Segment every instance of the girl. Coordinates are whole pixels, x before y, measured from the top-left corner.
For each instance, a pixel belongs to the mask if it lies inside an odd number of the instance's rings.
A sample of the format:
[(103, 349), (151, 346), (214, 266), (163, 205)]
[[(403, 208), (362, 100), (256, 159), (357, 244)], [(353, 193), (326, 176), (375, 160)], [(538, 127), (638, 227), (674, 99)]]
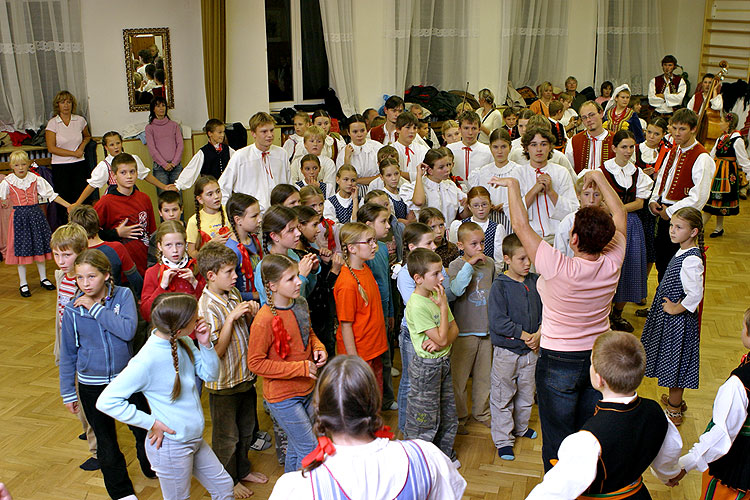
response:
[(612, 95), (613, 89), (613, 85), (610, 81), (606, 81), (601, 84), (600, 91), (600, 96), (595, 99), (595, 102), (599, 104), (603, 107), (610, 99)]
[[(168, 118), (166, 99), (156, 96), (150, 103), (149, 123), (145, 128), (148, 150), (154, 162), (153, 171), (154, 176), (166, 185), (174, 184), (182, 171), (181, 160), (184, 146), (180, 125)], [(157, 189), (158, 194), (162, 191)]]
[(507, 188), (490, 186), (489, 181), (493, 176), (502, 177), (513, 177), (513, 171), (520, 166), (508, 159), (511, 149), (511, 139), (507, 129), (501, 128), (494, 130), (490, 136), (490, 150), (493, 156), (494, 162), (471, 172), (468, 179), (468, 187), (473, 188), (479, 186), (486, 187), (491, 197), (491, 204), (490, 219), (497, 223), (502, 223), (507, 234), (512, 233), (507, 205), (508, 199)]
[(211, 176), (202, 176), (197, 181), (194, 188), (195, 206), (201, 208), (187, 221), (187, 249), (190, 257), (195, 259), (201, 246), (209, 241), (216, 241), (224, 245), (229, 237), (230, 230), (227, 224), (226, 213), (221, 203), (222, 194), (217, 180)]
[[(205, 322), (198, 317), (197, 301), (192, 295), (177, 293), (164, 293), (155, 300), (151, 316), (154, 328), (147, 342), (127, 366), (102, 393), (96, 407), (111, 417), (138, 428), (150, 430), (146, 450), (158, 477), (164, 500), (180, 500), (190, 497), (191, 475), (195, 476), (208, 491), (212, 499), (233, 499), (233, 481), (203, 438), (204, 418), (196, 385), (198, 378), (209, 381), (217, 381), (219, 374), (219, 359), (209, 338), (209, 332)], [(133, 395), (140, 395), (143, 390), (151, 410), (132, 405)], [(194, 332), (200, 347), (181, 339)]]
[(326, 134), (325, 144), (321, 154), (337, 162), (339, 156), (344, 149), (345, 143), (339, 134), (331, 132), (331, 118), (327, 111), (319, 109), (312, 114), (313, 125), (322, 128)]
[(327, 352), (332, 356), (335, 352), (335, 342), (336, 316), (335, 303), (333, 299), (333, 290), (337, 279), (344, 262), (340, 253), (335, 253), (324, 247), (318, 247), (316, 241), (320, 232), (320, 215), (312, 208), (308, 206), (299, 206), (294, 209), (299, 223), (300, 238), (297, 246), (294, 250), (299, 259), (308, 254), (316, 255), (320, 261), (320, 271), (317, 278), (317, 283), (307, 299), (311, 307), (311, 321), (313, 330), (317, 332), (319, 338), (325, 346)]
[(328, 183), (319, 180), (319, 176), (321, 169), (320, 159), (315, 154), (307, 154), (300, 159), (300, 172), (304, 179), (295, 183), (300, 189), (306, 186), (315, 186), (319, 188), (325, 199), (326, 193), (333, 193), (333, 190)]
[(225, 124), (219, 119), (212, 118), (207, 121), (204, 128), (209, 142), (201, 147), (186, 166), (175, 182), (178, 190), (186, 190), (193, 186), (198, 177), (208, 175), (218, 179), (224, 171), (231, 157), (235, 151), (225, 143)]
[(271, 205), (280, 204), (287, 207), (292, 208), (300, 204), (300, 197), (298, 189), (294, 186), (290, 184), (277, 184), (272, 190), (270, 196), (270, 201)]
[(646, 367), (645, 376), (658, 378), (658, 386), (669, 387), (669, 394), (660, 396), (667, 414), (674, 424), (679, 426), (682, 422), (682, 415), (688, 408), (682, 396), (685, 388), (697, 389), (699, 381), (699, 354), (700, 314), (703, 298), (705, 261), (702, 218), (699, 211), (691, 207), (678, 209), (673, 215), (670, 224), (670, 238), (673, 243), (679, 244), (680, 248), (671, 260), (659, 285), (645, 324), (641, 339), (646, 351)]
[(263, 255), (263, 250), (256, 234), (260, 226), (260, 206), (258, 200), (249, 195), (234, 192), (227, 202), (226, 209), (232, 232), (230, 238), (226, 241), (226, 246), (233, 250), (238, 259), (236, 271), (238, 279), (235, 285), (240, 292), (243, 301), (258, 300), (258, 294), (254, 282), (254, 270)]
[(496, 109), (494, 102), (494, 95), (490, 90), (485, 88), (479, 91), (478, 96), (478, 102), (481, 107), (479, 111), (480, 119), (480, 132), (478, 140), (484, 144), (490, 144), (490, 136), (493, 131), (502, 127), (502, 116), (499, 110)]
[(285, 465), (285, 473), (300, 469), (302, 459), (315, 448), (316, 442), (312, 426), (312, 390), (318, 368), (326, 364), (327, 356), (325, 348), (310, 327), (310, 315), (307, 302), (300, 296), (301, 284), (297, 264), (286, 255), (269, 255), (264, 258), (262, 269), (262, 282), (269, 295), (268, 303), (263, 306), (255, 317), (251, 326), (248, 353), (248, 367), (254, 373), (264, 378), (263, 385), (263, 395), (272, 416), (288, 437)]
[(604, 115), (604, 128), (615, 133), (620, 130), (626, 129), (632, 132), (634, 135), (636, 143), (640, 143), (644, 141), (644, 137), (639, 116), (634, 110), (629, 107), (631, 93), (627, 84), (622, 84), (613, 92), (614, 98), (609, 100), (606, 107)]
[(321, 231), (316, 238), (316, 242), (319, 248), (328, 248), (332, 253), (337, 253), (337, 237), (335, 233), (335, 222), (322, 216), (325, 203), (325, 197), (320, 188), (307, 185), (300, 190), (300, 197), (301, 205), (311, 207), (317, 212), (320, 217), (320, 225)]
[(435, 235), (435, 241), (436, 247), (434, 251), (440, 255), (443, 262), (443, 268), (447, 268), (452, 261), (459, 257), (459, 251), (456, 244), (450, 241), (447, 236), (446, 231), (445, 217), (437, 208), (429, 207), (420, 211), (419, 222), (428, 225), (433, 231)]
[(5, 255), (7, 264), (17, 264), (19, 279), (19, 292), (22, 297), (31, 297), (26, 275), (26, 265), (35, 261), (40, 279), (40, 285), (47, 290), (56, 290), (55, 285), (50, 282), (46, 276), (45, 261), (53, 258), (50, 246), (51, 230), (38, 202), (40, 196), (68, 208), (70, 204), (59, 196), (46, 180), (29, 171), (31, 163), (26, 151), (16, 150), (9, 155), (9, 162), (13, 173), (6, 176), (0, 183), (0, 199), (6, 200), (13, 208), (8, 225), (7, 247)]
[[(95, 405), (101, 393), (125, 367), (131, 359), (131, 344), (136, 330), (137, 320), (136, 304), (132, 293), (128, 288), (115, 286), (110, 277), (110, 262), (100, 250), (87, 249), (77, 256), (74, 266), (78, 291), (65, 308), (62, 321), (59, 370), (60, 390), (63, 402), (71, 413), (83, 411), (96, 436), (98, 457), (107, 491), (112, 499), (136, 499), (133, 486), (128, 475), (126, 461), (119, 448), (114, 419), (98, 410)], [(131, 425), (139, 462), (144, 475), (154, 478), (145, 449), (146, 432), (142, 429)], [(129, 401), (139, 410), (148, 412), (148, 405), (143, 395), (135, 390), (128, 394)]]
[[(109, 193), (116, 188), (116, 184), (115, 177), (111, 170), (110, 166), (114, 157), (124, 151), (122, 136), (117, 131), (109, 131), (102, 136), (102, 146), (105, 159), (99, 162), (92, 172), (86, 186), (81, 194), (73, 204), (75, 206), (79, 206), (93, 193), (106, 185), (108, 186), (107, 193)], [(132, 155), (136, 161), (137, 167), (137, 175), (139, 179), (144, 180), (161, 190), (176, 190), (177, 188), (173, 185), (168, 186), (160, 181), (145, 167), (140, 158), (136, 155)]]
[(402, 247), (403, 233), (405, 225), (397, 219), (393, 212), (392, 206), (390, 202), (390, 198), (385, 191), (379, 190), (370, 190), (365, 197), (365, 203), (373, 203), (379, 205), (388, 209), (389, 213), (388, 221), (390, 228), (385, 236), (378, 241), (385, 243), (388, 249), (389, 259), (389, 265), (392, 266), (398, 262), (402, 261)]
[(620, 198), (627, 212), (627, 238), (626, 251), (610, 317), (611, 329), (629, 332), (633, 332), (634, 328), (627, 320), (622, 317), (622, 312), (627, 302), (639, 303), (647, 297), (647, 263), (643, 227), (638, 214), (650, 196), (653, 185), (653, 181), (630, 161), (636, 146), (634, 134), (628, 130), (620, 130), (613, 136), (613, 147), (615, 151), (615, 158), (605, 161), (602, 170), (608, 181)]
[(367, 130), (365, 120), (362, 115), (356, 114), (348, 118), (348, 130), (351, 142), (343, 148), (344, 154), (338, 156), (337, 166), (340, 167), (346, 164), (354, 166), (357, 172), (357, 180), (359, 191), (359, 197), (363, 198), (367, 191), (368, 185), (379, 176), (377, 158), (377, 153), (381, 146), (378, 142), (367, 138)]
[(159, 227), (155, 234), (155, 239), (159, 255), (159, 262), (155, 265), (148, 268), (145, 274), (140, 307), (141, 313), (144, 319), (149, 322), (153, 302), (158, 296), (168, 292), (186, 293), (199, 298), (205, 285), (203, 279), (197, 277), (196, 261), (187, 255), (186, 248), (186, 232), (180, 221), (165, 221)]
[(356, 355), (367, 361), (375, 373), (381, 393), (383, 388), (383, 367), (380, 355), (388, 350), (386, 328), (378, 285), (370, 269), (364, 262), (374, 259), (377, 248), (376, 231), (363, 223), (345, 223), (340, 232), (343, 257), (346, 264), (334, 286), (334, 294), (339, 325), (337, 335), (337, 353)]
[[(301, 258), (293, 251), (300, 239), (299, 222), (293, 209), (280, 205), (272, 205), (264, 214), (262, 226), (263, 234), (263, 251), (267, 254), (274, 254), (285, 255), (299, 263), (299, 273), (302, 284), (302, 296), (306, 299), (315, 287), (320, 267), (319, 262), (315, 255), (310, 253)], [(254, 271), (254, 283), (259, 295), (260, 303), (265, 304), (267, 300), (266, 293), (261, 275), (261, 271), (265, 258), (258, 263)]]
[(283, 149), (287, 151), (290, 163), (302, 155), (304, 148), (303, 144), (305, 131), (311, 124), (311, 119), (307, 112), (303, 111), (298, 111), (293, 117), (294, 134), (289, 135), (283, 145)]
[(338, 169), (336, 176), (336, 180), (338, 191), (333, 195), (326, 199), (323, 211), (323, 216), (339, 224), (344, 224), (350, 222), (356, 222), (356, 214), (358, 210), (357, 173), (355, 168), (350, 165), (344, 165)]
[(744, 142), (739, 131), (735, 130), (738, 124), (738, 115), (734, 113), (726, 113), (721, 121), (721, 135), (711, 151), (711, 156), (716, 160), (716, 169), (713, 180), (709, 200), (703, 209), (703, 221), (704, 225), (709, 221), (712, 215), (716, 215), (716, 227), (709, 237), (714, 238), (722, 236), (724, 232), (723, 226), (724, 216), (731, 216), (739, 214), (739, 168), (750, 173), (750, 163)]
[(388, 426), (384, 428), (380, 410), (381, 400), (373, 373), (361, 359), (353, 356), (339, 356), (331, 361), (321, 372), (314, 391), (315, 431), (319, 434), (317, 450), (303, 461), (304, 469), (283, 475), (277, 482), (270, 499), (358, 498), (383, 499), (401, 498), (407, 491), (410, 499), (460, 498), (467, 484), (442, 452), (431, 443), (419, 440), (409, 441), (392, 441)]
[(494, 260), (498, 272), (502, 272), (503, 261), (502, 242), (507, 234), (505, 226), (490, 220), (490, 215), (492, 204), (489, 191), (484, 186), (477, 186), (470, 189), (467, 195), (467, 204), (472, 215), (471, 217), (461, 220), (455, 220), (451, 225), (449, 229), (449, 240), (454, 243), (458, 241), (458, 228), (465, 222), (471, 221), (476, 223), (481, 227), (485, 234), (484, 245), (484, 254)]
[(450, 180), (450, 176), (452, 165), (452, 155), (447, 148), (430, 149), (425, 156), (423, 163), (415, 181), (403, 185), (399, 193), (402, 199), (407, 200), (408, 207), (418, 211), (428, 207), (438, 208), (444, 216), (448, 227), (458, 217), (466, 217), (470, 214), (466, 208), (466, 196), (456, 184)]
[(459, 125), (457, 121), (453, 120), (446, 120), (443, 124), (441, 131), (442, 137), (444, 141), (446, 146), (453, 143), (457, 142), (461, 140), (461, 135)]
[(396, 218), (404, 224), (414, 221), (416, 217), (413, 211), (408, 209), (407, 203), (401, 197), (399, 193), (400, 186), (406, 182), (401, 175), (400, 166), (399, 162), (397, 158), (384, 158), (379, 164), (380, 177), (383, 183), (383, 189), (391, 201)]
[(539, 88), (539, 99), (533, 102), (529, 108), (534, 114), (541, 114), (549, 119), (549, 105), (554, 98), (554, 93), (552, 84), (548, 81), (544, 81)]

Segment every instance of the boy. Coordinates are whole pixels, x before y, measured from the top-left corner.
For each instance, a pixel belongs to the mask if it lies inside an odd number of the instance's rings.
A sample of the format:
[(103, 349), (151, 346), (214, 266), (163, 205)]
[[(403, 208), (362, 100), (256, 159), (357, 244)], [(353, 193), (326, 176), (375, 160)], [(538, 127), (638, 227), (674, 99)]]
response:
[(549, 108), (549, 121), (551, 125), (551, 130), (556, 139), (556, 142), (554, 148), (558, 151), (564, 151), (567, 140), (565, 128), (561, 121), (563, 117), (564, 109), (564, 104), (560, 101), (556, 100), (551, 102)]
[(149, 196), (134, 188), (137, 177), (137, 168), (135, 159), (129, 153), (120, 153), (112, 161), (111, 168), (117, 184), (116, 190), (103, 196), (94, 206), (101, 223), (101, 237), (107, 241), (119, 241), (123, 243), (135, 264), (140, 275), (144, 276), (147, 266), (147, 260), (149, 237), (156, 229), (153, 208)]
[(398, 133), (397, 141), (393, 145), (399, 156), (399, 163), (401, 167), (401, 174), (404, 179), (414, 182), (416, 178), (419, 166), (423, 161), (426, 154), (429, 148), (415, 141), (419, 124), (417, 118), (409, 112), (403, 112), (398, 117), (396, 121), (396, 129)]
[[(170, 191), (164, 191), (158, 195), (158, 209), (162, 222), (169, 221), (180, 221), (183, 213), (182, 200), (178, 192)], [(148, 267), (155, 265), (158, 261), (158, 253), (155, 238), (155, 232), (150, 235), (149, 241), (148, 258)]]
[(515, 460), (513, 447), (516, 437), (537, 438), (536, 431), (528, 427), (535, 390), (535, 373), (540, 337), (539, 329), (542, 318), (542, 302), (537, 290), (538, 275), (530, 272), (530, 260), (518, 237), (512, 234), (504, 238), (502, 246), (503, 259), (508, 268), (505, 274), (499, 274), (492, 284), (490, 295), (489, 329), (492, 343), (492, 359), (490, 406), (492, 418), (491, 434), (500, 458), (504, 460)]
[(456, 466), (460, 467), (453, 446), (458, 426), (450, 365), (451, 345), (458, 335), (458, 328), (448, 305), (445, 291), (442, 286), (443, 278), (442, 260), (434, 251), (418, 247), (410, 252), (407, 259), (407, 270), (417, 286), (406, 304), (405, 317), (415, 353), (408, 365), (410, 386), (407, 398), (405, 433), (405, 439), (423, 439), (433, 443), (451, 459)]
[[(143, 285), (143, 278), (139, 273), (130, 255), (123, 244), (115, 241), (107, 242), (101, 240), (98, 234), (100, 227), (99, 216), (94, 208), (88, 205), (81, 205), (73, 210), (69, 215), (70, 221), (83, 227), (87, 235), (89, 248), (96, 248), (103, 252), (110, 262), (112, 270), (111, 275), (116, 286), (127, 286), (132, 290), (135, 297), (140, 297)], [(165, 191), (178, 196), (174, 191)]]
[(684, 99), (687, 89), (686, 81), (679, 75), (675, 75), (674, 71), (677, 65), (677, 59), (672, 55), (665, 55), (661, 62), (663, 73), (651, 79), (648, 88), (648, 97), (649, 103), (655, 110), (658, 115), (667, 116), (671, 115), (675, 107), (680, 106)]
[(290, 135), (284, 143), (283, 148), (287, 153), (291, 162), (303, 155), (302, 148), (305, 132), (312, 123), (309, 114), (304, 111), (298, 111), (294, 116), (293, 121), (294, 129), (294, 133)]
[(598, 497), (637, 498), (650, 498), (641, 476), (650, 465), (653, 472), (665, 484), (679, 472), (678, 459), (682, 446), (681, 437), (675, 426), (670, 422), (657, 402), (638, 396), (636, 390), (640, 384), (645, 370), (645, 350), (636, 336), (624, 332), (610, 331), (600, 335), (594, 344), (591, 356), (590, 380), (593, 386), (603, 394), (595, 415), (588, 419), (580, 431), (570, 435), (562, 442), (558, 453), (559, 459), (555, 466), (545, 474), (543, 482), (532, 491), (527, 500), (546, 499), (566, 499)]
[(258, 199), (262, 213), (270, 206), (270, 193), (277, 184), (284, 184), (289, 182), (289, 157), (286, 151), (282, 148), (273, 144), (275, 121), (270, 114), (263, 112), (258, 112), (250, 118), (249, 123), (250, 134), (254, 138), (254, 143), (239, 150), (232, 156), (226, 168), (218, 181), (222, 192), (222, 204), (226, 204), (232, 193), (238, 192), (250, 195)]
[(243, 302), (239, 291), (235, 288), (237, 257), (231, 249), (219, 243), (209, 242), (199, 250), (197, 260), (198, 267), (207, 282), (198, 304), (199, 314), (206, 321), (215, 350), (220, 359), (220, 369), (218, 381), (205, 383), (205, 388), (209, 395), (209, 407), (213, 425), (211, 446), (217, 457), (235, 482), (234, 493), (237, 498), (246, 498), (252, 494), (241, 482), (267, 483), (267, 476), (257, 472), (252, 472), (248, 454), (253, 438), (257, 418), (256, 411), (257, 397), (254, 384), (257, 376), (248, 370), (247, 359), (249, 324), (259, 309), (259, 303), (251, 301)]
[[(687, 454), (679, 458), (680, 473), (669, 482), (668, 486), (675, 486), (687, 472), (696, 469), (703, 471), (703, 487), (700, 499), (741, 499), (750, 488), (750, 476), (747, 471), (750, 463), (750, 429), (748, 429), (748, 387), (750, 387), (750, 356), (745, 353), (739, 366), (733, 370), (725, 383), (719, 388), (713, 405), (712, 418), (708, 428), (700, 437)], [(743, 347), (750, 350), (750, 308), (744, 314), (741, 336)]]
[(384, 105), (385, 119), (385, 123), (377, 126), (373, 125), (368, 133), (368, 137), (385, 145), (390, 145), (396, 142), (397, 134), (396, 120), (399, 115), (404, 112), (405, 106), (404, 100), (400, 97), (395, 95), (388, 98)]
[(508, 107), (504, 109), (502, 114), (504, 123), (502, 127), (507, 131), (512, 141), (519, 137), (519, 131), (517, 125), (518, 117), (518, 113), (512, 107)]
[(586, 130), (575, 134), (567, 143), (565, 149), (565, 155), (577, 174), (584, 169), (596, 170), (602, 168), (605, 161), (615, 156), (614, 148), (612, 144), (613, 134), (603, 128), (602, 108), (596, 101), (585, 101), (580, 108), (580, 117)]
[(424, 141), (428, 148), (432, 148), (437, 142), (433, 140), (430, 134), (434, 132), (430, 127), (428, 122), (420, 118), (417, 130), (418, 136)]
[[(519, 112), (517, 120), (517, 126), (518, 136), (512, 140), (511, 146), (511, 150), (522, 148), (521, 143), (521, 139), (525, 132), (527, 128), (528, 122), (535, 114), (530, 110), (528, 108), (524, 108)], [(508, 158), (513, 161), (512, 157)]]
[(474, 170), (493, 162), (493, 158), (488, 145), (478, 142), (480, 119), (478, 114), (473, 111), (464, 111), (457, 118), (461, 135), (461, 141), (447, 146), (453, 154), (455, 160), (452, 175), (460, 177), (464, 180), (468, 180), (469, 174)]
[[(576, 211), (570, 213), (563, 218), (558, 227), (554, 239), (554, 248), (558, 250), (568, 257), (572, 258), (574, 253), (570, 246), (570, 233), (574, 224)], [(581, 208), (594, 206), (599, 207), (603, 207), (603, 202), (601, 194), (596, 184), (591, 184), (587, 187), (585, 187), (584, 175), (576, 181), (575, 186), (576, 192)]]
[(464, 255), (452, 261), (448, 267), (451, 290), (456, 297), (453, 307), (459, 331), (458, 336), (452, 347), (451, 360), (451, 369), (458, 425), (457, 434), (469, 434), (465, 427), (469, 418), (466, 387), (470, 374), (472, 377), (472, 414), (475, 420), (490, 428), (490, 411), (489, 407), (490, 385), (490, 373), (492, 360), (491, 345), (489, 337), (488, 310), (487, 297), (495, 275), (495, 264), (493, 259), (484, 255), (484, 230), (475, 222), (468, 221), (461, 224), (458, 230), (457, 247)]
[(316, 179), (334, 187), (337, 169), (336, 165), (332, 159), (321, 154), (325, 145), (326, 135), (325, 131), (321, 128), (313, 125), (308, 127), (304, 132), (303, 147), (299, 148), (300, 155), (292, 161), (290, 179), (290, 183), (296, 183), (305, 179), (301, 171), (301, 158), (307, 154), (311, 154), (317, 157), (320, 163), (320, 170)]
[[(79, 225), (75, 223), (69, 223), (58, 228), (51, 236), (50, 245), (55, 262), (59, 269), (55, 271), (55, 278), (57, 286), (57, 306), (56, 311), (54, 352), (55, 364), (59, 366), (59, 357), (61, 326), (64, 309), (78, 290), (75, 278), (74, 263), (78, 255), (87, 248), (87, 238), (86, 231)], [(78, 437), (86, 440), (92, 456), (79, 466), (83, 470), (90, 471), (99, 470), (100, 466), (97, 457), (97, 443), (95, 435), (85, 416), (84, 412), (79, 409), (77, 414), (82, 424), (84, 432)]]

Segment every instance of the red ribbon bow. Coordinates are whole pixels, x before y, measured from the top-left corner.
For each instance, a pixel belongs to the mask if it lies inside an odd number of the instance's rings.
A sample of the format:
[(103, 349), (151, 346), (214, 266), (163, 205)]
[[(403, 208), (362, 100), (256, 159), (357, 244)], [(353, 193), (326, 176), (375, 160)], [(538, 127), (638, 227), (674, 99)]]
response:
[(284, 326), (282, 318), (279, 316), (274, 316), (272, 323), (272, 330), (274, 338), (273, 343), (274, 349), (283, 360), (290, 354), (290, 344), (291, 338)]
[(390, 426), (385, 425), (379, 429), (375, 432), (375, 437), (393, 439), (394, 437), (394, 433), (390, 431), (392, 430)]
[(301, 464), (303, 468), (308, 466), (315, 462), (323, 462), (326, 455), (334, 455), (336, 451), (335, 447), (330, 439), (325, 436), (318, 437), (318, 446), (302, 460)]

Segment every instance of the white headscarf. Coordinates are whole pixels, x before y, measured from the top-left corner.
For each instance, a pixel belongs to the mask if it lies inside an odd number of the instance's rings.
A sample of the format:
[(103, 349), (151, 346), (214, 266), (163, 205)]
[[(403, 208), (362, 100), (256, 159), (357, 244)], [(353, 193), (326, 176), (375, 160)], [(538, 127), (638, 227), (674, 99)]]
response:
[(630, 92), (630, 88), (627, 84), (623, 84), (614, 89), (611, 96), (606, 105), (604, 112), (606, 114), (608, 110), (615, 106), (616, 102), (615, 100), (618, 94), (624, 90)]

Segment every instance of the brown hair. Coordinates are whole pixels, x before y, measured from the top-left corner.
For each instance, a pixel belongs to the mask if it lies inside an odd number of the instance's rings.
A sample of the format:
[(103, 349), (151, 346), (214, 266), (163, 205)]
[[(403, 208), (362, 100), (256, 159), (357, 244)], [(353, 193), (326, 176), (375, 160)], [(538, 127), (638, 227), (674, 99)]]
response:
[(504, 128), (496, 128), (490, 135), (489, 140), (490, 144), (491, 144), (499, 140), (503, 141), (510, 145), (512, 142), (509, 132)]
[(393, 146), (387, 145), (378, 149), (377, 155), (376, 156), (378, 163), (382, 162), (386, 158), (394, 158), (398, 161), (399, 156), (398, 152)]
[(171, 203), (177, 203), (182, 210), (182, 201), (179, 193), (175, 191), (168, 190), (164, 190), (158, 195), (158, 199), (157, 201), (158, 205), (158, 209), (161, 210), (164, 204)]
[(523, 154), (528, 160), (530, 157), (528, 151), (528, 147), (536, 135), (540, 135), (549, 142), (550, 148), (547, 159), (552, 158), (554, 147), (556, 140), (555, 136), (551, 133), (550, 128), (536, 127), (532, 128), (528, 128), (521, 139), (521, 143), (523, 147)]
[(74, 268), (76, 268), (80, 265), (86, 264), (90, 265), (103, 275), (109, 274), (109, 277), (104, 285), (109, 287), (109, 291), (108, 295), (110, 299), (114, 296), (115, 288), (114, 282), (111, 273), (111, 263), (103, 252), (97, 249), (87, 249), (78, 254), (75, 260)]
[(71, 115), (75, 113), (77, 108), (77, 101), (73, 94), (66, 90), (62, 90), (55, 95), (53, 102), (53, 113), (56, 117), (60, 114), (59, 103), (65, 100), (70, 100), (72, 104), (71, 109)]
[(431, 264), (440, 263), (442, 269), (442, 259), (438, 254), (431, 250), (424, 248), (417, 248), (410, 252), (407, 258), (407, 266), (409, 274), (412, 278), (416, 275), (424, 276)]
[[(372, 189), (367, 192), (367, 193), (364, 198), (364, 202), (366, 203), (370, 203), (373, 199), (383, 197), (388, 197), (388, 195), (384, 190), (376, 189)], [(389, 203), (390, 205), (390, 200)]]
[(397, 158), (390, 157), (386, 157), (379, 161), (378, 166), (380, 175), (383, 175), (386, 168), (390, 166), (394, 166), (400, 170), (400, 164)]
[(282, 254), (268, 254), (262, 260), (260, 266), (261, 276), (262, 282), (268, 298), (267, 302), (274, 316), (279, 317), (275, 307), (273, 293), (268, 284), (278, 282), (284, 272), (293, 267), (297, 266), (297, 263), (287, 256)]
[(481, 122), (479, 115), (475, 111), (465, 110), (458, 115), (457, 120), (459, 126), (466, 122), (479, 125)]
[(419, 125), (419, 121), (410, 111), (405, 111), (398, 116), (395, 125), (397, 130), (406, 126), (413, 126), (417, 127)]
[(739, 118), (736, 113), (728, 112), (723, 117), (724, 121), (728, 123), (728, 133), (731, 134), (736, 128), (738, 124)]
[(409, 245), (418, 245), (421, 240), (425, 235), (430, 234), (434, 235), (434, 231), (426, 224), (422, 222), (413, 222), (405, 226), (402, 237), (403, 245), (404, 263), (409, 252)]
[(325, 197), (321, 189), (317, 186), (310, 185), (306, 185), (300, 189), (300, 199), (302, 205), (306, 205), (307, 201), (314, 197), (319, 196), (325, 201)]
[(595, 372), (599, 374), (611, 390), (619, 394), (626, 394), (636, 391), (643, 378), (646, 365), (646, 355), (643, 345), (634, 335), (619, 331), (609, 331), (600, 335), (595, 341), (592, 352), (592, 364)]
[(88, 240), (86, 232), (84, 228), (78, 224), (74, 223), (68, 223), (68, 224), (58, 227), (51, 236), (50, 246), (53, 250), (57, 249), (61, 251), (69, 250), (77, 254), (79, 254), (88, 248)]
[(87, 238), (91, 238), (97, 235), (100, 229), (100, 220), (97, 212), (91, 205), (80, 205), (70, 212), (69, 217), (69, 221), (83, 227), (87, 234)]
[(187, 238), (186, 229), (180, 221), (165, 221), (160, 224), (154, 236), (154, 240), (157, 245), (157, 250), (159, 261), (161, 263), (162, 251), (158, 250), (158, 246), (166, 234), (180, 234), (185, 242)]
[(116, 174), (120, 165), (137, 165), (135, 158), (131, 155), (122, 151), (121, 153), (114, 157), (110, 166), (110, 170), (111, 170), (113, 174)]
[(288, 184), (278, 184), (271, 190), (270, 197), (270, 204), (273, 205), (279, 204), (283, 205), (293, 194), (298, 193), (298, 189), (294, 185)]
[[(202, 209), (202, 205), (197, 198), (202, 195), (206, 187), (213, 183), (218, 185), (218, 181), (212, 176), (208, 175), (204, 175), (199, 177), (194, 186), (195, 209), (196, 226), (199, 236), (195, 244), (195, 249), (200, 249), (202, 242), (200, 235), (201, 225), (200, 216), (200, 212)], [(220, 207), (221, 225), (223, 228), (226, 224), (224, 208)]]
[(592, 255), (596, 255), (602, 252), (602, 251), (611, 240), (615, 233), (616, 228), (612, 218), (607, 212), (598, 207), (582, 207), (575, 213), (574, 224), (570, 234), (578, 234), (578, 247), (579, 251)]
[(436, 218), (445, 222), (445, 217), (442, 212), (438, 209), (434, 207), (428, 207), (420, 210), (418, 219), (420, 223), (427, 224), (429, 223), (429, 221)]
[(218, 242), (208, 242), (202, 247), (197, 256), (197, 265), (200, 272), (207, 281), (208, 278), (207, 273), (210, 271), (216, 273), (223, 267), (230, 265), (234, 267), (237, 265), (238, 261), (236, 254), (228, 247)]
[(518, 249), (523, 248), (521, 241), (515, 233), (511, 233), (504, 238), (502, 244), (502, 251), (503, 255), (512, 258), (515, 253)]
[(242, 244), (237, 232), (236, 226), (235, 217), (243, 217), (247, 209), (252, 206), (259, 203), (257, 199), (250, 195), (239, 193), (233, 193), (227, 202), (226, 206), (226, 210), (229, 221), (230, 227), (235, 237), (240, 245)]
[(262, 244), (264, 247), (264, 251), (269, 252), (272, 243), (271, 233), (280, 233), (288, 224), (296, 219), (296, 215), (293, 209), (282, 205), (277, 204), (272, 206), (264, 213), (262, 224)]
[(447, 157), (453, 157), (452, 152), (448, 148), (444, 147), (433, 149), (429, 149), (424, 158), (424, 162), (428, 168), (432, 169), (437, 161)]
[(195, 361), (191, 348), (186, 345), (184, 341), (177, 337), (179, 331), (187, 326), (196, 314), (198, 306), (195, 296), (183, 293), (163, 293), (156, 297), (152, 304), (151, 311), (151, 322), (156, 329), (164, 334), (169, 335), (169, 340), (175, 376), (170, 400), (175, 401), (181, 394), (181, 383), (179, 373), (179, 367), (178, 346), (186, 351), (191, 361)]
[(698, 229), (697, 240), (697, 246), (700, 252), (702, 259), (705, 265), (704, 227), (701, 212), (693, 207), (683, 207), (674, 212), (672, 216), (677, 217), (687, 222), (692, 229)]
[(441, 134), (444, 135), (447, 131), (448, 130), (452, 128), (459, 128), (459, 125), (457, 121), (453, 120), (446, 120), (443, 124), (441, 128)]
[(561, 102), (557, 100), (551, 102), (548, 109), (550, 117), (551, 116), (552, 116), (563, 110), (563, 106), (562, 102)]
[(370, 222), (374, 222), (383, 212), (390, 214), (390, 210), (384, 206), (374, 203), (370, 202), (366, 203), (358, 209), (357, 216), (357, 221), (364, 223)]
[(342, 248), (342, 256), (347, 268), (354, 278), (357, 283), (359, 293), (367, 305), (369, 301), (368, 295), (351, 267), (349, 260), (349, 245), (354, 244), (362, 239), (365, 234), (374, 234), (374, 229), (361, 222), (351, 222), (343, 225), (340, 230), (339, 236)]
[(464, 237), (469, 234), (478, 231), (484, 235), (484, 230), (476, 223), (472, 221), (468, 221), (461, 223), (457, 231), (457, 240), (463, 242)]
[(491, 196), (488, 190), (483, 186), (475, 186), (468, 191), (467, 196), (467, 203), (471, 201), (472, 199), (480, 197), (484, 197), (491, 201)]
[(691, 109), (687, 108), (681, 108), (674, 112), (672, 116), (669, 120), (669, 124), (673, 125), (676, 124), (683, 124), (688, 126), (691, 130), (696, 128), (698, 123), (698, 117), (696, 113)]
[[(112, 137), (117, 137), (121, 143), (123, 142), (122, 137), (120, 133), (116, 131), (109, 131), (104, 134), (101, 139), (103, 154), (104, 158), (108, 157), (108, 153), (106, 149), (106, 144), (108, 139)], [(122, 150), (124, 152), (124, 146)]]

